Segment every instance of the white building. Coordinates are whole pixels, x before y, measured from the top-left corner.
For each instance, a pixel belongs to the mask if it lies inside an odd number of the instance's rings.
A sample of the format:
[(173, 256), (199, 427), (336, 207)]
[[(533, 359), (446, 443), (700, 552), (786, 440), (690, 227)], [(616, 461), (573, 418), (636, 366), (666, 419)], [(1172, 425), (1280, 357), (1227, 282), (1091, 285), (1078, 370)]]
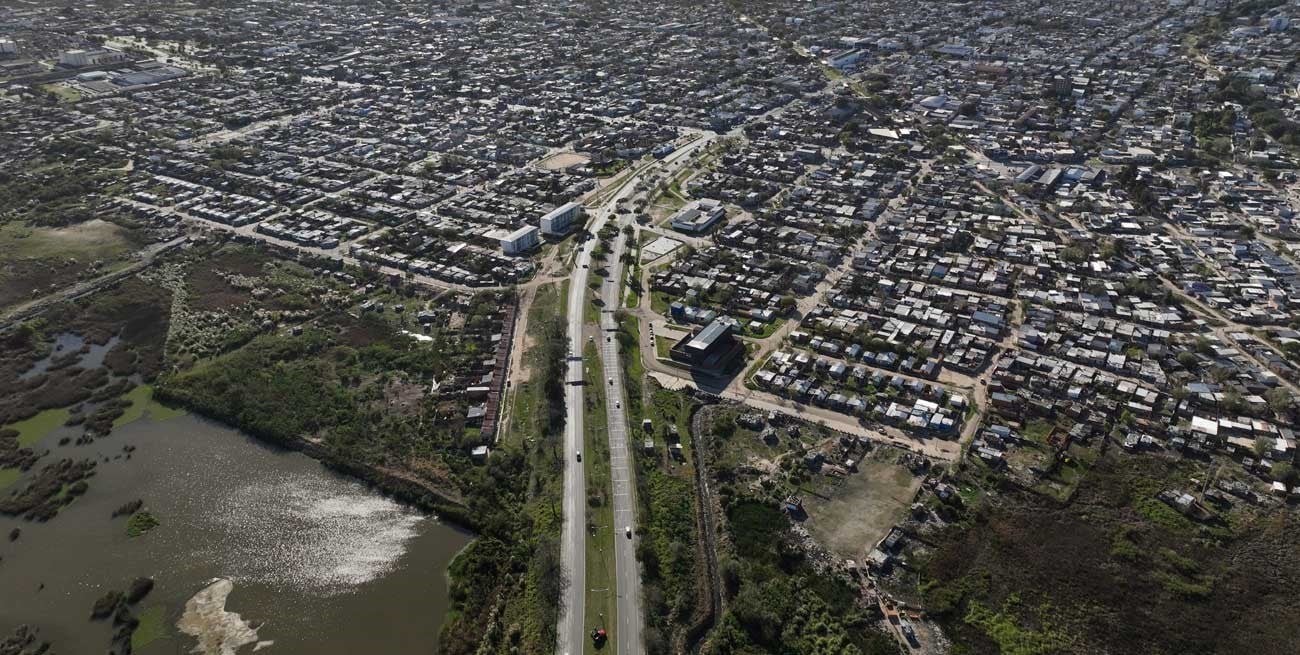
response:
[(13, 40), (7, 39), (0, 39), (0, 55), (11, 55), (17, 53), (17, 45)]
[(500, 241), (503, 253), (507, 255), (516, 255), (524, 253), (536, 247), (540, 244), (539, 228), (532, 226), (526, 226), (500, 237)]
[(576, 219), (581, 215), (582, 207), (581, 203), (571, 202), (554, 209), (540, 218), (540, 229), (543, 235), (550, 236), (560, 236), (568, 233)]
[(701, 199), (692, 202), (678, 212), (672, 219), (671, 224), (674, 229), (687, 233), (704, 233), (725, 216), (725, 210), (720, 202), (712, 199)]
[(129, 61), (129, 57), (125, 53), (104, 49), (95, 50), (72, 50), (61, 53), (58, 58), (58, 64), (76, 68), (123, 63)]
[(959, 58), (967, 58), (972, 57), (975, 53), (975, 49), (970, 46), (957, 43), (947, 43), (933, 49), (937, 52)]
[(866, 55), (866, 51), (859, 49), (853, 49), (837, 55), (828, 60), (828, 65), (840, 71), (844, 71), (858, 64)]

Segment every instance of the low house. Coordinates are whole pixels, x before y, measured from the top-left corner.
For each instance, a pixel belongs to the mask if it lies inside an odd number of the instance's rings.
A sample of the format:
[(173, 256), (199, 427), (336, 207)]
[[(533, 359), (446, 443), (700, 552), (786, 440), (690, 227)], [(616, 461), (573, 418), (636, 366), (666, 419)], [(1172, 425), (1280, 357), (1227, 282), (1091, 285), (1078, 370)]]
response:
[(481, 463), (486, 460), (491, 450), (485, 445), (475, 447), (471, 451), (471, 457), (474, 462)]

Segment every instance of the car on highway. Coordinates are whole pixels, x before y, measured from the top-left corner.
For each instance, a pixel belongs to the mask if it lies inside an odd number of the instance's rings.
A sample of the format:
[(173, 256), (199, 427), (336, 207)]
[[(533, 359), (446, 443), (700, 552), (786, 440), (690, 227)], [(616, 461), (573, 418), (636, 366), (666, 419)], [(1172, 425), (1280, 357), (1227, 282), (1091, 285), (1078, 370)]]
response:
[(616, 408), (621, 408), (621, 401), (616, 401)]
[(630, 527), (631, 526), (626, 526), (625, 529), (625, 534), (628, 539), (632, 539), (632, 531)]
[(608, 379), (607, 377), (608, 383), (609, 385), (613, 385), (613, 379), (614, 378), (610, 377)]

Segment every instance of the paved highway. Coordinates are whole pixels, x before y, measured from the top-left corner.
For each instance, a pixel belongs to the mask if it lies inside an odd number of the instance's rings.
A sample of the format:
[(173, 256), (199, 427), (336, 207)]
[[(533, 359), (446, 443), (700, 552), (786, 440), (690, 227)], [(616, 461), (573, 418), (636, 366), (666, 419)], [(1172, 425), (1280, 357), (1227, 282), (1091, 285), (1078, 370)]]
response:
[(642, 622), (640, 577), (634, 548), (639, 537), (636, 533), (632, 475), (628, 447), (628, 420), (626, 414), (626, 397), (616, 334), (618, 327), (614, 312), (620, 306), (623, 268), (621, 258), (626, 249), (627, 237), (620, 232), (612, 248), (610, 274), (600, 292), (604, 305), (601, 316), (602, 340), (600, 345), (604, 375), (608, 388), (607, 427), (613, 498), (614, 529), (618, 532), (615, 539), (615, 556), (617, 589), (617, 621), (614, 636), (620, 654), (642, 653), (641, 627)]
[[(557, 629), (557, 654), (569, 655), (582, 654), (588, 638), (584, 627), (586, 580), (585, 557), (586, 491), (583, 467), (576, 457), (583, 441), (583, 320), (592, 251), (599, 239), (594, 238), (579, 247), (569, 285), (567, 335), (571, 355), (567, 366), (564, 493), (561, 556), (568, 583), (563, 593)], [(625, 529), (636, 526), (627, 438), (626, 404), (612, 311), (620, 306), (622, 266), (620, 259), (626, 248), (626, 237), (619, 231), (608, 259), (610, 275), (600, 291), (606, 310), (601, 319), (602, 380), (584, 381), (591, 384), (605, 384), (608, 389), (608, 431), (613, 485), (615, 525), (604, 528), (617, 531), (615, 553), (618, 615), (610, 630), (620, 655), (636, 655), (643, 652), (639, 567), (635, 555), (636, 535), (628, 539)], [(615, 215), (619, 201), (634, 197), (638, 180), (629, 180), (613, 195), (589, 211), (588, 231), (595, 236)], [(691, 154), (714, 140), (705, 136), (690, 143), (663, 160), (650, 165), (633, 177), (641, 177), (658, 170), (676, 171), (688, 161)]]
[(567, 307), (569, 354), (565, 402), (567, 411), (565, 433), (564, 514), (561, 545), (561, 556), (568, 583), (564, 592), (557, 633), (557, 653), (575, 654), (583, 652), (586, 578), (585, 569), (585, 478), (582, 464), (576, 460), (576, 453), (580, 450), (583, 436), (583, 394), (582, 331), (584, 298), (593, 241), (581, 247), (575, 261), (575, 269), (570, 281)]
[[(568, 583), (564, 592), (557, 633), (557, 653), (576, 655), (584, 650), (586, 636), (584, 627), (586, 582), (585, 561), (586, 494), (584, 467), (576, 458), (583, 444), (583, 387), (584, 383), (599, 384), (601, 380), (587, 381), (583, 379), (583, 328), (587, 286), (592, 260), (591, 254), (599, 239), (593, 238), (579, 247), (570, 281), (567, 308), (567, 335), (569, 355), (566, 383), (565, 473), (564, 478), (564, 517), (562, 531), (561, 556)], [(593, 235), (599, 232), (612, 215), (621, 192), (608, 201), (588, 210), (592, 214), (586, 229)], [(624, 188), (633, 188), (629, 182)]]

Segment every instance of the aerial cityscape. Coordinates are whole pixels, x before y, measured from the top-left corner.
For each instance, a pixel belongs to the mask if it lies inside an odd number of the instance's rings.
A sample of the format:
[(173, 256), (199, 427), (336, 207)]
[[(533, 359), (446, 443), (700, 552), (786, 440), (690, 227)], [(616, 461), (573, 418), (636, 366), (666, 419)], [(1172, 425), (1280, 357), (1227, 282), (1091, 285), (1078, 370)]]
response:
[(1300, 654), (1300, 69), (1300, 0), (966, 1), (832, 0), (431, 0), (4, 0), (0, 19), (0, 654), (571, 655), (1145, 655)]

